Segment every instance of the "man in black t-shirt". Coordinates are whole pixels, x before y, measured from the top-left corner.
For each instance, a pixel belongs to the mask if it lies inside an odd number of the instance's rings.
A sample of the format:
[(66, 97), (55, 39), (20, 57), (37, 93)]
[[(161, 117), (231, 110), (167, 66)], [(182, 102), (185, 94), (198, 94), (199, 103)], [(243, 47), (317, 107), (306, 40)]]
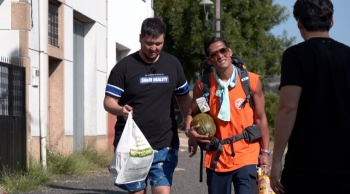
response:
[[(333, 25), (333, 3), (329, 0), (296, 0), (293, 13), (302, 37), (305, 41), (289, 48), (284, 52), (282, 61), (280, 91), (280, 99), (275, 122), (275, 137), (271, 175), (271, 187), (277, 193), (350, 193), (350, 151), (349, 147), (350, 129), (350, 102), (349, 98), (350, 84), (350, 47), (331, 39), (329, 35), (329, 30)], [(281, 161), (287, 142), (288, 148), (283, 171)]]
[[(179, 140), (174, 112), (173, 96), (175, 95), (177, 101), (182, 115), (186, 114), (191, 101), (189, 94), (189, 87), (184, 74), (182, 66), (177, 58), (169, 54), (162, 51), (166, 29), (165, 24), (158, 18), (149, 18), (144, 20), (142, 24), (140, 37), (141, 49), (138, 51), (124, 58), (114, 66), (109, 76), (108, 83), (106, 89), (104, 103), (105, 110), (112, 114), (117, 116), (117, 122), (115, 126), (115, 135), (114, 146), (117, 147), (129, 112), (132, 112), (133, 119), (136, 123), (154, 150), (155, 150), (154, 159), (148, 176), (153, 193), (170, 194), (170, 187), (172, 184), (172, 176), (178, 160), (177, 152), (179, 147)], [(127, 184), (115, 185), (132, 193), (142, 194), (146, 192), (147, 180)]]

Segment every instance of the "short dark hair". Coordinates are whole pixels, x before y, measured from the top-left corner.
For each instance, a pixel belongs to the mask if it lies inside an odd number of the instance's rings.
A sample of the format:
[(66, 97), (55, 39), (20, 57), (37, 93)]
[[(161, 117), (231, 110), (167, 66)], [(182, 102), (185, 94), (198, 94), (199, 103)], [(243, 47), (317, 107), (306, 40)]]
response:
[(226, 48), (229, 48), (229, 46), (227, 42), (223, 38), (217, 37), (210, 37), (212, 38), (208, 38), (204, 43), (204, 47), (205, 55), (208, 56), (209, 56), (209, 52), (208, 49), (210, 46), (212, 44), (219, 41), (223, 42), (225, 44)]
[(158, 17), (154, 17), (152, 18), (148, 18), (143, 21), (141, 28), (141, 37), (145, 37), (145, 35), (155, 36), (157, 37), (163, 34), (165, 37), (166, 30), (166, 26), (164, 22), (159, 18)]
[(333, 6), (331, 0), (297, 0), (294, 5), (294, 7), (293, 14), (295, 19), (300, 21), (303, 25), (307, 31), (329, 31), (331, 24), (333, 16), (333, 11), (334, 13)]

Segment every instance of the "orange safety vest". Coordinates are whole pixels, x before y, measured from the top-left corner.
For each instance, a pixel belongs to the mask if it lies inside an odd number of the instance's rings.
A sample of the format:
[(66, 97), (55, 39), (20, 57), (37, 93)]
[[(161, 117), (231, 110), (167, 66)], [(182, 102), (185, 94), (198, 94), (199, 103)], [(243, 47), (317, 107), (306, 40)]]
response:
[[(230, 109), (230, 122), (223, 121), (217, 118), (218, 113), (220, 109), (220, 98), (215, 95), (218, 85), (212, 72), (210, 78), (210, 96), (209, 105), (210, 109), (209, 113), (213, 118), (216, 125), (216, 132), (215, 136), (220, 140), (241, 134), (246, 127), (251, 126), (254, 122), (254, 110), (249, 105), (241, 109), (239, 107), (246, 97), (246, 95), (243, 89), (240, 78), (238, 79), (235, 87), (229, 91), (229, 97), (231, 106)], [(249, 143), (243, 139), (234, 143), (234, 148), (235, 156), (231, 157), (231, 151), (230, 144), (224, 144), (223, 149), (218, 161), (215, 171), (220, 172), (226, 172), (238, 169), (246, 165), (254, 164), (258, 164), (258, 157), (260, 149), (259, 142)], [(204, 168), (210, 168), (215, 155), (215, 150), (213, 151), (207, 151), (204, 160)], [(259, 75), (249, 72), (250, 85), (252, 93), (254, 93), (259, 79)], [(200, 80), (198, 80), (197, 84), (201, 90), (202, 88)]]

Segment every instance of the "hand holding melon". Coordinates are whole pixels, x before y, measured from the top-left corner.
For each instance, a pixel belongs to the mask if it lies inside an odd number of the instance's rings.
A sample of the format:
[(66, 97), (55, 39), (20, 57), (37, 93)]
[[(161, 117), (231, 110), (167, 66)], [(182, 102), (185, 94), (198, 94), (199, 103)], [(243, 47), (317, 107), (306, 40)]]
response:
[(191, 127), (194, 126), (199, 125), (198, 130), (197, 128), (197, 133), (201, 135), (205, 135), (211, 138), (215, 135), (216, 130), (216, 126), (213, 119), (209, 114), (205, 113), (199, 113), (201, 114), (197, 114), (193, 119), (191, 123)]

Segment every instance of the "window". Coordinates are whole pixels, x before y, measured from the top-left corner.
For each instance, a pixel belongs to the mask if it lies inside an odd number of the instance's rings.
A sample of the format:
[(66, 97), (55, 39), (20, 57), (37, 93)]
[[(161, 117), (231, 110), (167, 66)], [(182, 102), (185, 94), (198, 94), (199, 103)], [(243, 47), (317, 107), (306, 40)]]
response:
[(8, 92), (9, 84), (9, 72), (8, 67), (0, 66), (0, 115), (9, 115), (9, 90)]
[(59, 47), (58, 42), (58, 13), (59, 5), (56, 4), (52, 2), (49, 2), (49, 6), (48, 23), (48, 44), (53, 45), (51, 46)]

